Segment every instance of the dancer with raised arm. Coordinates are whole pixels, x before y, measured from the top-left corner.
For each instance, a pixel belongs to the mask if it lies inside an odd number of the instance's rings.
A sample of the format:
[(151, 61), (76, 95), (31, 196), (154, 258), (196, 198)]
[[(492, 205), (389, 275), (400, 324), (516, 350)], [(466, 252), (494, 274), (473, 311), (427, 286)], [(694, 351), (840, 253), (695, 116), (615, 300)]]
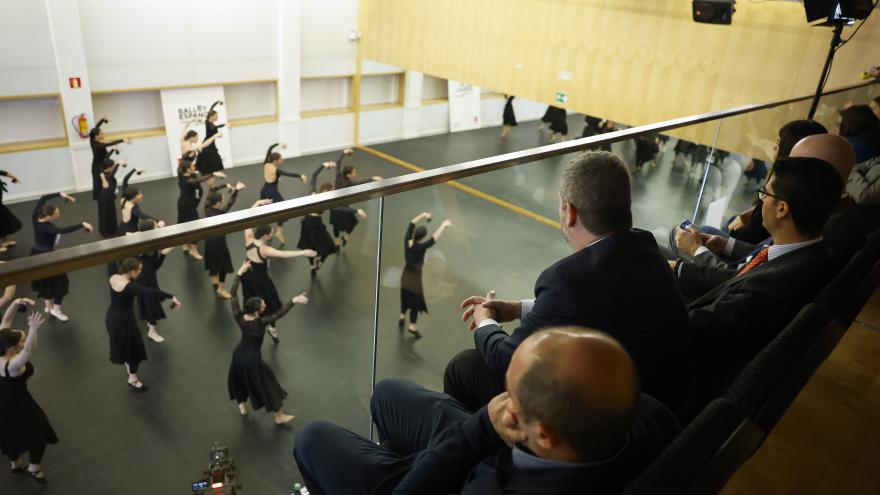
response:
[(131, 144), (131, 138), (125, 138), (107, 142), (105, 140), (104, 133), (101, 127), (104, 123), (109, 123), (109, 119), (105, 118), (101, 118), (94, 127), (89, 132), (89, 139), (93, 157), (91, 170), (93, 181), (92, 195), (94, 200), (98, 201), (101, 188), (101, 183), (99, 175), (102, 170), (109, 153), (108, 148), (115, 146), (121, 143)]
[[(303, 183), (307, 183), (309, 178), (304, 175), (286, 172), (278, 168), (283, 161), (281, 154), (273, 150), (277, 147), (286, 149), (286, 144), (280, 143), (275, 143), (268, 148), (264, 162), (263, 172), (264, 178), (264, 183), (260, 192), (260, 199), (268, 199), (275, 203), (285, 201), (279, 190), (279, 181), (281, 176), (295, 177), (299, 178)], [(282, 228), (284, 222), (278, 222), (277, 227), (274, 232), (274, 236), (281, 244), (282, 248), (286, 243)]]
[(200, 143), (198, 133), (194, 130), (190, 129), (190, 127), (200, 122), (200, 119), (196, 118), (187, 123), (182, 130), (180, 140), (181, 152), (181, 156), (195, 159), (203, 149), (213, 144), (215, 140), (223, 136), (223, 133), (219, 131), (210, 137)]
[(294, 297), (274, 312), (269, 311), (267, 303), (259, 297), (245, 298), (244, 309), (240, 307), (237, 292), (240, 281), (252, 267), (251, 261), (245, 261), (237, 273), (231, 289), (232, 295), (230, 302), (233, 315), (241, 331), (241, 340), (234, 350), (228, 376), (228, 390), (230, 399), (237, 402), (241, 416), (245, 416), (248, 411), (246, 401), (250, 399), (253, 409), (258, 410), (265, 407), (268, 412), (274, 413), (274, 422), (279, 425), (290, 422), (295, 416), (285, 414), (282, 410), (282, 403), (288, 394), (279, 384), (274, 373), (262, 359), (261, 348), (267, 328), (281, 318), (296, 304), (308, 304), (308, 299), (304, 292)]
[[(266, 225), (244, 231), (246, 260), (251, 261), (251, 267), (242, 278), (242, 287), (245, 300), (257, 296), (266, 303), (268, 314), (274, 314), (281, 309), (281, 301), (274, 283), (268, 273), (268, 263), (270, 258), (289, 258), (302, 256), (313, 257), (317, 255), (316, 251), (308, 249), (296, 251), (290, 250), (284, 251), (273, 248), (268, 243), (272, 237), (272, 230), (270, 226)], [(278, 334), (273, 322), (267, 325), (267, 330), (275, 343), (279, 343)]]
[[(124, 160), (119, 162), (112, 160), (112, 155), (116, 150), (111, 150), (103, 165), (103, 168), (99, 175), (101, 188), (98, 199), (98, 230), (102, 237), (107, 238), (116, 237), (118, 234), (118, 224), (116, 206), (116, 193), (118, 184), (116, 174), (119, 166), (127, 166)], [(136, 172), (133, 169), (131, 173)]]
[(403, 328), (406, 318), (407, 311), (409, 311), (409, 321), (408, 332), (417, 340), (423, 336), (417, 329), (418, 312), (428, 312), (425, 300), (422, 279), (422, 271), (425, 261), (426, 251), (436, 243), (451, 224), (449, 220), (444, 220), (427, 242), (421, 242), (427, 235), (427, 227), (417, 224), (423, 220), (431, 221), (432, 217), (431, 213), (423, 212), (412, 219), (407, 228), (405, 238), (405, 267), (401, 275), (400, 285), (401, 289), (401, 313), (399, 319), (399, 327)]
[[(34, 373), (34, 367), (29, 361), (37, 346), (38, 329), (44, 321), (41, 315), (35, 312), (28, 316), (28, 332), (10, 329), (12, 321), (16, 312), (27, 304), (34, 304), (32, 300), (22, 298), (14, 301), (6, 311), (0, 331), (0, 451), (11, 460), (11, 472), (17, 474), (26, 473), (36, 482), (42, 485), (49, 484), (42, 472), (41, 464), (47, 445), (58, 444), (58, 438), (45, 413), (28, 391), (27, 382)], [(23, 457), (24, 452), (28, 452), (30, 463), (26, 466)]]
[[(166, 340), (158, 332), (158, 321), (167, 317), (161, 304), (162, 299), (154, 294), (138, 294), (138, 303), (141, 320), (146, 321), (148, 326), (148, 338), (157, 343), (161, 343)], [(159, 290), (158, 277), (158, 271), (164, 262), (166, 255), (175, 248), (171, 247), (150, 253), (141, 254), (136, 258), (142, 262), (141, 272), (137, 279), (138, 283), (148, 288)], [(139, 231), (143, 232), (152, 230), (158, 227), (156, 221), (148, 219), (139, 221)]]
[[(86, 222), (82, 222), (59, 228), (52, 222), (61, 217), (61, 209), (54, 205), (46, 204), (49, 200), (59, 197), (63, 198), (68, 202), (75, 202), (75, 198), (65, 193), (55, 193), (42, 196), (38, 201), (32, 215), (32, 222), (35, 239), (30, 254), (34, 255), (54, 251), (61, 239), (61, 236), (83, 229), (90, 233), (93, 229), (92, 225)], [(69, 291), (69, 278), (65, 272), (42, 279), (32, 281), (31, 286), (32, 290), (36, 292), (38, 297), (44, 299), (46, 312), (63, 322), (68, 321), (68, 317), (63, 313), (61, 308), (62, 300)]]
[[(318, 253), (316, 257), (310, 258), (311, 276), (315, 277), (318, 270), (322, 267), (323, 263), (329, 255), (337, 252), (337, 247), (326, 226), (323, 222), (322, 212), (308, 214), (301, 219), (301, 234), (297, 246), (301, 249), (310, 249)], [(328, 161), (320, 165), (311, 176), (310, 183), (311, 194), (321, 193), (333, 190), (333, 184), (327, 182), (317, 185), (318, 177), (323, 170), (336, 167), (336, 162)]]
[(143, 195), (140, 189), (136, 187), (127, 185), (131, 177), (136, 172), (139, 176), (143, 171), (139, 169), (133, 169), (124, 178), (122, 187), (121, 208), (121, 222), (118, 231), (119, 235), (138, 232), (138, 225), (141, 220), (156, 220), (158, 226), (162, 227), (166, 224), (161, 220), (157, 220), (143, 211), (140, 207), (140, 204), (143, 200)]
[[(205, 120), (205, 130), (206, 134), (203, 142), (206, 145), (200, 149), (197, 162), (198, 170), (202, 175), (207, 176), (212, 173), (222, 171), (224, 168), (222, 159), (216, 147), (216, 136), (221, 128), (225, 126), (229, 129), (229, 123), (216, 125), (218, 114), (215, 108), (219, 105), (223, 105), (222, 101), (218, 100), (212, 104)], [(208, 177), (208, 185), (213, 187), (213, 177)]]
[[(232, 296), (225, 289), (226, 275), (234, 270), (225, 234), (205, 239), (204, 266), (211, 278), (212, 284), (218, 297), (228, 299)], [(245, 183), (239, 182), (233, 186), (229, 184), (223, 186), (231, 191), (227, 200), (220, 189), (216, 188), (207, 196), (205, 206), (205, 216), (210, 217), (226, 213), (231, 209), (235, 202), (239, 191), (245, 188)], [(253, 206), (259, 206), (271, 200), (259, 200)]]
[[(349, 238), (360, 219), (364, 219), (368, 216), (363, 209), (344, 206), (331, 209), (329, 219), (333, 229), (334, 240), (338, 249), (347, 245)], [(383, 180), (381, 176), (373, 176), (369, 179), (363, 180), (358, 179), (358, 170), (356, 166), (342, 166), (342, 159), (353, 154), (353, 150), (349, 148), (343, 151), (336, 163), (335, 189), (339, 189), (362, 184), (372, 181)]]
[[(179, 197), (177, 202), (178, 224), (191, 221), (198, 220), (198, 208), (203, 192), (202, 183), (215, 177), (226, 178), (225, 174), (220, 171), (202, 174), (196, 171), (196, 161), (187, 157), (179, 158), (178, 177)], [(183, 251), (188, 253), (193, 259), (202, 260), (202, 256), (198, 251), (198, 243), (185, 243), (182, 247)]]
[(121, 263), (117, 274), (110, 277), (109, 282), (111, 289), (111, 302), (106, 314), (105, 321), (110, 343), (110, 359), (112, 363), (125, 366), (128, 377), (128, 386), (139, 392), (147, 391), (148, 387), (141, 382), (138, 376), (139, 363), (147, 359), (144, 343), (134, 315), (134, 298), (139, 295), (153, 296), (161, 300), (172, 299), (172, 309), (180, 309), (181, 302), (173, 295), (160, 290), (146, 287), (136, 281), (142, 270), (142, 262), (134, 258), (128, 258)]
[[(3, 202), (3, 195), (7, 190), (5, 181), (0, 180), (0, 252), (4, 252), (10, 247), (15, 245), (16, 241), (6, 239), (9, 235), (18, 232), (23, 227), (22, 223)], [(13, 184), (19, 183), (19, 179), (16, 175), (6, 171), (0, 170), (0, 176), (9, 178)]]

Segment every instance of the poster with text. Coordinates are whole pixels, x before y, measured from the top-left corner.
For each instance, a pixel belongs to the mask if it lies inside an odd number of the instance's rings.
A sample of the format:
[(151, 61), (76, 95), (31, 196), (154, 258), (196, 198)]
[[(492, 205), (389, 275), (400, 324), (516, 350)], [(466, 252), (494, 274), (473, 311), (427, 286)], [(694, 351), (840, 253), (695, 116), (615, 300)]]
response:
[[(172, 174), (177, 175), (178, 160), (181, 155), (181, 140), (187, 127), (198, 133), (198, 139), (201, 143), (205, 138), (205, 119), (207, 114), (214, 102), (221, 101), (225, 103), (223, 87), (219, 86), (179, 89), (164, 89), (160, 91)], [(228, 127), (225, 126), (218, 131), (223, 135), (214, 141), (225, 168), (233, 167)], [(225, 104), (214, 107), (218, 114), (215, 124), (227, 124), (227, 110)]]
[(481, 101), (480, 88), (467, 83), (449, 80), (448, 85), (449, 114), (450, 128), (450, 132), (455, 132), (475, 129), (481, 126), (480, 118), (481, 112)]

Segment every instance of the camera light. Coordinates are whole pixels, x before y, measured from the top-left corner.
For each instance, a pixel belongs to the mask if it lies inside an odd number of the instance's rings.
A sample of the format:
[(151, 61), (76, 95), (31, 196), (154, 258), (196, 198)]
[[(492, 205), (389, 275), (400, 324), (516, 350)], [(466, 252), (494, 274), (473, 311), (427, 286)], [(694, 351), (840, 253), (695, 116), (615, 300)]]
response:
[(216, 483), (212, 483), (211, 488), (214, 489), (221, 488), (223, 487), (223, 483), (221, 482), (214, 482)]

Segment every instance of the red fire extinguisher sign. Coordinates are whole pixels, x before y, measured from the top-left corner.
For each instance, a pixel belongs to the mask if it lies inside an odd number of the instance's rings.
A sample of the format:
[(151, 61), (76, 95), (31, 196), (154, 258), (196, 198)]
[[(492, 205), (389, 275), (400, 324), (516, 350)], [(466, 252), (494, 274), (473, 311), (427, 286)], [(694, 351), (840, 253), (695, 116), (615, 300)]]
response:
[(71, 77), (70, 76), (69, 81), (70, 88), (75, 89), (81, 88), (81, 78), (79, 77)]

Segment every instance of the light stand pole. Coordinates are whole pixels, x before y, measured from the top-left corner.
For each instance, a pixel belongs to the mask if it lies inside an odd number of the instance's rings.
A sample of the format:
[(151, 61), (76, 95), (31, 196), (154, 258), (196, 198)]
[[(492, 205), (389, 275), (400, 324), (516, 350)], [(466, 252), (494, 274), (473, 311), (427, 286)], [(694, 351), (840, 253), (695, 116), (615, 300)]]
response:
[(841, 43), (841, 38), (844, 22), (840, 20), (836, 20), (834, 26), (833, 31), (833, 35), (826, 60), (808, 115), (807, 119), (812, 120), (817, 109), (819, 101), (823, 91), (824, 87), (836, 50)]

